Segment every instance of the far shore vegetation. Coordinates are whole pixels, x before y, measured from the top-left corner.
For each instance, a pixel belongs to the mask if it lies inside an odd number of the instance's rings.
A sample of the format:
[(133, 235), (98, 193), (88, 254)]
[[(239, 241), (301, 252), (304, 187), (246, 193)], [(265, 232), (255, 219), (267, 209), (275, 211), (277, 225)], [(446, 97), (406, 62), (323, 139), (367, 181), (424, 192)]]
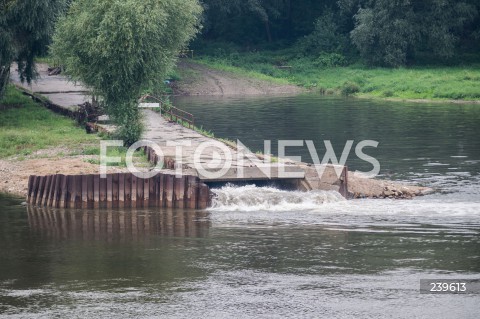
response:
[[(392, 68), (368, 66), (359, 62), (349, 65), (335, 65), (335, 56), (325, 55), (321, 60), (308, 57), (297, 58), (291, 50), (252, 52), (227, 51), (223, 49), (220, 54), (199, 53), (195, 61), (210, 67), (244, 76), (281, 84), (291, 84), (301, 86), (313, 92), (326, 95), (354, 95), (360, 97), (373, 98), (444, 101), (458, 100), (462, 101), (480, 101), (480, 62), (476, 62), (449, 66), (441, 65), (428, 65)], [(220, 44), (220, 48), (226, 48)]]
[(228, 1), (204, 0), (204, 27), (200, 36), (190, 45), (198, 62), (222, 70), (283, 84), (288, 83), (298, 85), (322, 94), (338, 94), (372, 98), (448, 101), (465, 101), (480, 100), (480, 2), (476, 0), (420, 0), (402, 1), (380, 0), (323, 0), (277, 1), (269, 0), (247, 1)]

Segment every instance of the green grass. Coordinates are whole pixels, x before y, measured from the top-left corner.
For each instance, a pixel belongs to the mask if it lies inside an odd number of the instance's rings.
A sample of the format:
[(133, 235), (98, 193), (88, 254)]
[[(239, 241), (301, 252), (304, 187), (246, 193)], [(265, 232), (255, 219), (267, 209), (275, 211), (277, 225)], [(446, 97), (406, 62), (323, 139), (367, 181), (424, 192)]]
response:
[(35, 63), (42, 63), (44, 64), (51, 65), (53, 64), (53, 60), (52, 58), (48, 56), (43, 56), (45, 57), (35, 57)]
[[(107, 150), (107, 157), (120, 157), (121, 161), (118, 163), (114, 163), (108, 162), (107, 165), (108, 166), (127, 167), (126, 162), (126, 154), (129, 148), (125, 147), (108, 147)], [(100, 154), (100, 148), (96, 146), (93, 146), (84, 148), (83, 155), (98, 155), (92, 158), (85, 159), (85, 162), (92, 164), (100, 165), (101, 163), (99, 156)], [(133, 155), (133, 162), (136, 167), (151, 167), (152, 165), (148, 161), (146, 154), (144, 154), (143, 150), (137, 150)]]
[(39, 57), (35, 57), (35, 62), (38, 63), (46, 64), (51, 67), (61, 66), (59, 65), (61, 65), (60, 61), (55, 59), (52, 57), (48, 55), (47, 56)]
[[(377, 98), (406, 99), (450, 100), (480, 100), (480, 64), (471, 64), (463, 66), (429, 66), (391, 69), (387, 68), (371, 68), (357, 63), (349, 66), (327, 68), (319, 66), (317, 61), (311, 58), (298, 56), (288, 50), (282, 51), (270, 51), (247, 53), (236, 53), (220, 57), (204, 56), (196, 59), (196, 61), (214, 68), (253, 78), (284, 84), (288, 83), (304, 87), (323, 94), (355, 94), (362, 97)], [(291, 70), (279, 69), (279, 65), (291, 66)]]
[(23, 94), (13, 86), (10, 85), (7, 89), (4, 97), (0, 102), (0, 158), (4, 158), (15, 155), (29, 155), (35, 151), (52, 147), (64, 147), (71, 149), (78, 147), (84, 144), (91, 144), (98, 140), (97, 136), (86, 134), (85, 129), (76, 125), (73, 120), (56, 114), (50, 111)]
[(213, 132), (209, 130), (204, 129), (203, 126), (199, 127), (194, 126), (196, 127), (192, 128), (197, 132), (204, 136), (211, 138), (215, 138), (215, 136)]
[[(56, 147), (65, 148), (53, 156), (59, 157), (85, 155), (95, 156), (85, 160), (93, 164), (100, 164), (100, 137), (92, 134), (87, 134), (84, 128), (77, 125), (75, 121), (69, 118), (56, 114), (35, 102), (12, 85), (9, 86), (4, 97), (0, 102), (0, 158), (15, 156), (15, 160), (21, 160), (36, 151)], [(106, 154), (111, 157), (122, 157), (122, 162), (114, 166), (126, 167), (125, 158), (127, 147), (109, 147)], [(140, 150), (134, 153), (134, 163), (140, 166), (149, 166), (146, 156)], [(39, 157), (48, 157), (53, 155), (43, 155)]]

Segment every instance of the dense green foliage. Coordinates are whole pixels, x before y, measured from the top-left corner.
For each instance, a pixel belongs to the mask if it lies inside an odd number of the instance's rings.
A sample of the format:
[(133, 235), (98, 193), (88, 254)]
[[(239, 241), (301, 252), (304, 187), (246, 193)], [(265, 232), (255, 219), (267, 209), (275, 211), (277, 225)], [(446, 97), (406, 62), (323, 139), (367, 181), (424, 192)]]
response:
[(351, 33), (352, 40), (364, 58), (372, 64), (394, 66), (404, 65), (413, 60), (417, 51), (429, 51), (433, 56), (448, 58), (454, 55), (456, 44), (463, 31), (463, 27), (474, 20), (478, 12), (474, 6), (461, 1), (451, 0), (411, 0), (405, 1), (377, 0), (372, 2), (372, 6), (359, 10), (355, 17), (356, 27)]
[(217, 68), (252, 77), (299, 85), (326, 94), (362, 95), (372, 97), (407, 99), (458, 100), (480, 100), (480, 1), (474, 0), (264, 0), (235, 1), (204, 0), (204, 30), (202, 35), (191, 47), (196, 50), (201, 62)]
[(50, 42), (54, 29), (55, 21), (64, 11), (68, 0), (0, 0), (0, 98), (3, 93), (9, 78), (11, 63), (15, 61), (18, 63), (18, 69), (21, 79), (30, 82), (35, 76), (34, 57), (46, 53), (47, 46)]
[[(202, 50), (206, 42), (231, 42), (248, 52), (259, 50), (295, 47), (297, 55), (319, 57), (334, 53), (338, 61), (333, 64), (344, 64), (346, 60), (356, 61), (360, 57), (371, 65), (395, 67), (422, 63), (424, 59), (445, 62), (466, 53), (474, 53), (480, 51), (480, 1), (476, 0), (300, 0), (261, 0), (237, 1), (204, 0), (205, 14), (205, 28), (201, 40), (196, 43), (195, 49)], [(344, 59), (338, 58), (341, 54)]]
[[(347, 66), (325, 66), (325, 59), (334, 65), (335, 55), (324, 54), (324, 60), (306, 58), (297, 56), (294, 49), (256, 52), (250, 53), (238, 53), (233, 47), (231, 52), (227, 51), (222, 55), (201, 57), (197, 61), (218, 69), (236, 73), (241, 75), (284, 84), (288, 83), (302, 86), (323, 94), (355, 94), (361, 96), (400, 99), (458, 100), (480, 100), (480, 64), (470, 64), (466, 66), (419, 66), (404, 68), (367, 67), (361, 64), (355, 64)], [(291, 65), (291, 69), (283, 69), (275, 66), (279, 64)]]
[(120, 136), (128, 145), (137, 141), (141, 133), (141, 123), (137, 101), (143, 90), (159, 85), (174, 65), (178, 53), (197, 32), (201, 8), (196, 0), (107, 0), (103, 1), (89, 0), (78, 0), (73, 2), (67, 16), (60, 20), (54, 37), (54, 42), (51, 48), (53, 55), (62, 61), (65, 66), (67, 74), (83, 83), (96, 94), (102, 97), (108, 113), (120, 127)]

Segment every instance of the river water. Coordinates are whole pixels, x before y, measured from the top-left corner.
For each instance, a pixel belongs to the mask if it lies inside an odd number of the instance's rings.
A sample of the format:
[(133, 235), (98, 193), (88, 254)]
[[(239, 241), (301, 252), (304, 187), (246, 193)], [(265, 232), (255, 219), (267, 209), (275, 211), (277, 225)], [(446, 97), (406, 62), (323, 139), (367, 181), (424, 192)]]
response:
[[(365, 150), (382, 164), (381, 177), (422, 184), (436, 189), (434, 194), (412, 200), (345, 200), (335, 193), (323, 192), (300, 193), (250, 185), (238, 186), (230, 185), (217, 189), (213, 207), (206, 211), (164, 210), (49, 210), (21, 206), (22, 199), (0, 196), (0, 316), (16, 318), (118, 318), (128, 317), (228, 318), (287, 317), (334, 318), (478, 318), (480, 295), (432, 295), (419, 293), (419, 279), (480, 279), (480, 107), (473, 105), (436, 105), (375, 102), (349, 99), (327, 98), (306, 95), (297, 97), (176, 99), (175, 104), (193, 113), (198, 123), (221, 137), (239, 139), (253, 150), (262, 150), (264, 138), (274, 141), (285, 139), (313, 140), (321, 155), (323, 140), (331, 140), (334, 149), (340, 153), (347, 140), (377, 140), (379, 146)], [(368, 171), (370, 164), (359, 160), (353, 152), (347, 163), (352, 170)], [(289, 149), (288, 155), (301, 155), (308, 162), (309, 150), (299, 147)]]

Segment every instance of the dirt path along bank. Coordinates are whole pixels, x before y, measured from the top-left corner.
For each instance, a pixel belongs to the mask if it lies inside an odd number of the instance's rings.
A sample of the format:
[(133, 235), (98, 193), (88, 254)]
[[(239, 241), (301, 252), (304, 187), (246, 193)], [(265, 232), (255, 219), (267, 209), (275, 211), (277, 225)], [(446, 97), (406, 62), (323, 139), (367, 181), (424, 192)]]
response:
[(193, 96), (200, 95), (210, 95), (214, 96), (231, 95), (267, 95), (290, 94), (298, 94), (306, 91), (298, 86), (279, 84), (245, 77), (226, 72), (208, 68), (207, 66), (189, 61), (181, 60), (178, 65), (178, 71), (182, 76), (182, 80), (174, 82), (172, 86), (175, 95)]

